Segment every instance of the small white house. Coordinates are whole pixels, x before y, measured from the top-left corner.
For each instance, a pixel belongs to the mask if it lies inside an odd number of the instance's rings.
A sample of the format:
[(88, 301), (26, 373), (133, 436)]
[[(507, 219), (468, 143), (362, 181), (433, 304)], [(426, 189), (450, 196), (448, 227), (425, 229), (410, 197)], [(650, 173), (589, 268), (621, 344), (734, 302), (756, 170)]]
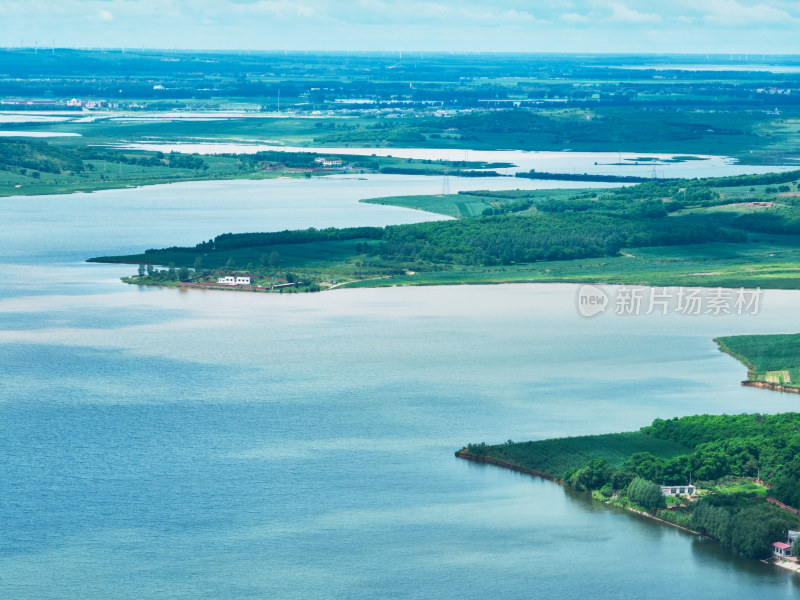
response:
[(680, 485), (670, 486), (660, 485), (661, 489), (662, 495), (667, 496), (692, 496), (696, 494), (696, 487), (692, 485)]
[(321, 164), (321, 166), (328, 168), (338, 167), (343, 164), (342, 160), (337, 160), (329, 159), (318, 157), (314, 159), (316, 163)]
[(792, 555), (792, 546), (786, 543), (782, 542), (774, 542), (772, 545), (773, 551), (773, 555), (780, 558), (784, 558), (788, 557)]
[(251, 276), (235, 276), (227, 275), (229, 276), (219, 277), (218, 280), (218, 284), (231, 285), (252, 285), (253, 279)]

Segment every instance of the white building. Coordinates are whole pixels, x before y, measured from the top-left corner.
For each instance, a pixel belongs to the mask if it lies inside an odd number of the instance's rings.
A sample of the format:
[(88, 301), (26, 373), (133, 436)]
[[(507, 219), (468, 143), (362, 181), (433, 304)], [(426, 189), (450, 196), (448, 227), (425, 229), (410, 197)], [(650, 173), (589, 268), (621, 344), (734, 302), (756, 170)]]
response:
[(773, 551), (773, 555), (780, 558), (784, 558), (788, 557), (792, 555), (792, 546), (788, 544), (781, 542), (774, 542), (772, 545)]
[(692, 485), (682, 485), (670, 486), (660, 485), (661, 489), (662, 495), (667, 496), (692, 496), (696, 494), (696, 487)]
[(330, 168), (342, 166), (343, 163), (342, 160), (335, 160), (327, 159), (320, 157), (314, 159), (316, 163), (320, 164), (324, 167)]
[(252, 285), (254, 279), (250, 276), (234, 276), (229, 275), (218, 278), (218, 284), (231, 285)]

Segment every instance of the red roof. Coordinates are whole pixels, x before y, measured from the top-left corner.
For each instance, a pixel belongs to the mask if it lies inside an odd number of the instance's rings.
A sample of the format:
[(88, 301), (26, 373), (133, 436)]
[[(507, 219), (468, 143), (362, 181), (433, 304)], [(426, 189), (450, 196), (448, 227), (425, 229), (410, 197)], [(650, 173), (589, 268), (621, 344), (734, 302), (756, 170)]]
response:
[(771, 545), (773, 546), (780, 549), (784, 550), (792, 548), (791, 547), (791, 546), (785, 543), (781, 542), (775, 542)]

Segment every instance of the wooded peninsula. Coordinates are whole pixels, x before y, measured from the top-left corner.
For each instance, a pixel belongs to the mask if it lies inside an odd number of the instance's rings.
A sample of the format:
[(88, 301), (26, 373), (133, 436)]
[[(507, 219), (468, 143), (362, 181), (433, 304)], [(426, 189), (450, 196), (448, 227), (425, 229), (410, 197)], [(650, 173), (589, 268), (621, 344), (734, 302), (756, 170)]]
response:
[(800, 289), (800, 170), (775, 173), (716, 178), (655, 180), (616, 189), (588, 190), (478, 191), (440, 196), (417, 196), (369, 200), (373, 202), (431, 211), (455, 219), (397, 226), (313, 229), (262, 233), (223, 234), (194, 246), (153, 249), (137, 255), (96, 257), (90, 261), (150, 265), (127, 282), (142, 284), (178, 285), (193, 280), (212, 281), (219, 272), (249, 274), (257, 287), (279, 279), (305, 282), (303, 291), (318, 291), (334, 280), (338, 287), (523, 282), (566, 282), (710, 287)]
[[(779, 414), (700, 415), (669, 419), (659, 419), (635, 432), (497, 444), (471, 443), (457, 452), (458, 457), (497, 465), (540, 475), (581, 491), (590, 492), (595, 499), (611, 505), (643, 512), (683, 528), (714, 538), (724, 545), (750, 558), (768, 558), (772, 551), (772, 543), (786, 538), (786, 532), (800, 527), (800, 497), (800, 413)], [(737, 356), (752, 368), (761, 369), (776, 367), (794, 372), (800, 366), (799, 335), (751, 335), (719, 338), (725, 349), (736, 348)], [(800, 542), (793, 545), (793, 556), (800, 556)], [(689, 493), (690, 484), (697, 492)]]

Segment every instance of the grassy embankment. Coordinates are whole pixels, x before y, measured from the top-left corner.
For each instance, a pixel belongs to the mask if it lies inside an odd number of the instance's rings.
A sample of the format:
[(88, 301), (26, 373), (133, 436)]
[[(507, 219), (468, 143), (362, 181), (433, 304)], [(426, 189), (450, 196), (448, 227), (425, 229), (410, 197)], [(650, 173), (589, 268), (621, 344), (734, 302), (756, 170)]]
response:
[(794, 389), (800, 392), (800, 334), (783, 334), (779, 335), (747, 335), (720, 337), (716, 339), (721, 349), (744, 363), (748, 369), (748, 377), (747, 382), (755, 382), (786, 389)]

